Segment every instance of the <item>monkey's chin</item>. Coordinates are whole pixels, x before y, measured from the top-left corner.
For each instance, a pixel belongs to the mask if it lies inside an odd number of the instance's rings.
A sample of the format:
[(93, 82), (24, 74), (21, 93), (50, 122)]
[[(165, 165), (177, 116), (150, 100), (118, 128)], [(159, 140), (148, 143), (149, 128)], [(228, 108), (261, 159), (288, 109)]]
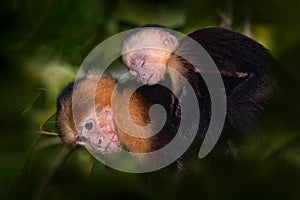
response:
[(84, 145), (86, 149), (93, 151), (95, 153), (107, 154), (114, 153), (122, 151), (121, 145), (117, 145), (111, 142), (112, 143), (109, 143), (105, 146), (99, 145), (95, 143), (91, 143), (86, 145)]
[[(92, 140), (91, 138), (83, 142), (84, 141), (77, 141), (76, 144), (83, 146), (90, 151), (94, 152), (95, 153), (108, 154), (122, 151), (121, 143), (117, 135), (115, 133), (108, 138), (109, 137), (100, 137)], [(102, 142), (99, 142), (100, 141)]]
[(158, 75), (155, 73), (153, 73), (147, 80), (143, 80), (142, 83), (145, 85), (149, 85), (149, 86), (157, 84), (159, 81)]

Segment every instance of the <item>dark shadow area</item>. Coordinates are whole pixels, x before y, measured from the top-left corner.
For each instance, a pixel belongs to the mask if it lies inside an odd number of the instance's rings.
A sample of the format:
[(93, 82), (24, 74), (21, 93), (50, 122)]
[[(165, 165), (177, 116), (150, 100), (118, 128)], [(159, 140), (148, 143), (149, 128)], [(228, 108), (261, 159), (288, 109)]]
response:
[[(43, 1), (33, 0), (5, 0), (0, 2), (0, 19), (1, 25), (0, 38), (0, 88), (2, 92), (0, 100), (0, 121), (2, 129), (0, 133), (0, 199), (156, 199), (277, 199), (300, 199), (300, 124), (299, 120), (300, 110), (300, 11), (300, 1), (258, 0), (250, 1), (218, 0), (159, 1), (119, 0), (90, 0), (86, 1), (56, 0)], [(74, 79), (77, 71), (87, 54), (98, 44), (117, 33), (149, 23), (159, 24), (186, 34), (198, 29), (210, 26), (226, 26), (250, 36), (270, 50), (277, 62), (272, 71), (278, 82), (278, 88), (269, 103), (261, 117), (259, 131), (264, 139), (258, 140), (250, 136), (242, 146), (237, 159), (198, 159), (193, 162), (185, 175), (165, 171), (146, 174), (130, 174), (116, 171), (108, 168), (93, 158), (85, 149), (81, 148), (71, 151), (66, 148), (57, 136), (39, 134), (42, 126), (43, 131), (56, 132), (54, 116), (56, 97), (63, 88)], [(125, 69), (120, 62), (115, 62), (113, 73)]]

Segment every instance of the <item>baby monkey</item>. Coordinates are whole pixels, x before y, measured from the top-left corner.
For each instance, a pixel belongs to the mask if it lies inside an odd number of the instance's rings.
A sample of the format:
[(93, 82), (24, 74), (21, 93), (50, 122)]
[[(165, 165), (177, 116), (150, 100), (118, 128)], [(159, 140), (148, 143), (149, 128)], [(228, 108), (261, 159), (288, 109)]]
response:
[(128, 67), (131, 74), (135, 77), (142, 83), (146, 85), (154, 85), (160, 80), (164, 78), (164, 74), (166, 71), (166, 67), (167, 63), (171, 56), (172, 52), (178, 48), (179, 43), (178, 39), (164, 28), (162, 27), (143, 27), (133, 31), (127, 36), (123, 42), (122, 51), (122, 57), (123, 61)]
[[(122, 58), (130, 73), (137, 78), (137, 80), (147, 85), (154, 85), (167, 78), (171, 79), (172, 91), (181, 98), (189, 95), (184, 93), (184, 85), (178, 75), (173, 71), (175, 70), (181, 74), (193, 87), (199, 98), (201, 98), (200, 90), (201, 74), (205, 73), (210, 76), (214, 76), (214, 74), (220, 74), (225, 86), (227, 101), (227, 117), (233, 126), (240, 126), (244, 128), (251, 126), (258, 113), (262, 110), (265, 103), (272, 91), (274, 84), (272, 77), (269, 72), (271, 65), (273, 65), (273, 58), (263, 46), (251, 39), (239, 33), (223, 28), (206, 28), (194, 31), (186, 36), (179, 40), (170, 32), (166, 29), (158, 25), (147, 25), (133, 31), (124, 39), (122, 49)], [(209, 69), (203, 58), (203, 54), (196, 48), (198, 43), (205, 49), (216, 65), (217, 69)], [(194, 66), (192, 62), (201, 64)]]

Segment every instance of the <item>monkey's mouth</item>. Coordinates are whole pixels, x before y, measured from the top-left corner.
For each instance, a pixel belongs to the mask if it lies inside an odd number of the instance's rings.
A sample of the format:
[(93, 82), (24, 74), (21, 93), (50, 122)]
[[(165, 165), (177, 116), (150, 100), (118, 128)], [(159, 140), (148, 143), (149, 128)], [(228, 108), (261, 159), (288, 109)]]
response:
[(121, 143), (117, 134), (112, 132), (107, 135), (104, 135), (102, 134), (95, 137), (91, 137), (83, 136), (79, 135), (77, 141), (76, 139), (76, 144), (83, 146), (88, 149), (93, 151), (97, 153), (100, 153), (105, 154), (117, 152), (122, 150), (121, 147)]

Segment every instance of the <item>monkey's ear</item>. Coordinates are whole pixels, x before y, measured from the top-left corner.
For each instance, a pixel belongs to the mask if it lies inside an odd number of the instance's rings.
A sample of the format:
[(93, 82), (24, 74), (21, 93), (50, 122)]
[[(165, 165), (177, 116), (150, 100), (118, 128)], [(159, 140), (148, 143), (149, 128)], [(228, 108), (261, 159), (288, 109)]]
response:
[(171, 33), (165, 32), (161, 32), (161, 38), (163, 42), (164, 47), (168, 49), (169, 50), (173, 51), (178, 47), (179, 43), (178, 39), (173, 35)]

